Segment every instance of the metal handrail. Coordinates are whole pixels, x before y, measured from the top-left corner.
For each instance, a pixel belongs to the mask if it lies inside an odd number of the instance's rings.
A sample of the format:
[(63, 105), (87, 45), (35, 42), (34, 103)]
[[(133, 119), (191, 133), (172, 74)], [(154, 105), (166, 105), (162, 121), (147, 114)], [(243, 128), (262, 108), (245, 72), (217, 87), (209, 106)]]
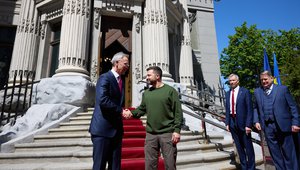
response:
[[(208, 123), (214, 126), (227, 131), (226, 126), (217, 123), (205, 118), (206, 114), (210, 114), (210, 115), (218, 118), (222, 120), (223, 121), (225, 121), (226, 117), (224, 114), (217, 113), (214, 111), (201, 106), (201, 105), (206, 104), (210, 105), (211, 106), (216, 106), (219, 108), (223, 108), (222, 110), (226, 111), (225, 110), (225, 108), (223, 107), (210, 102), (204, 101), (200, 99), (195, 98), (195, 97), (180, 93), (179, 94), (180, 96), (184, 96), (193, 100), (194, 101), (199, 102), (199, 106), (187, 101), (188, 100), (181, 100), (182, 103), (188, 105), (188, 106), (193, 108), (193, 110), (198, 111), (199, 111), (199, 114), (197, 114), (190, 112), (186, 110), (183, 110), (183, 112), (189, 115), (199, 119), (204, 122), (203, 123), (204, 136), (207, 142), (209, 139), (208, 137), (205, 123)], [(262, 141), (252, 138), (252, 141), (262, 146)], [(195, 90), (198, 92), (199, 90), (194, 88), (193, 90)], [(253, 131), (256, 133), (258, 132)]]
[(202, 100), (198, 98), (184, 94), (181, 93), (180, 95), (183, 96), (190, 98), (194, 100), (198, 100), (196, 101), (209, 105), (221, 108), (223, 108), (223, 106), (220, 106), (214, 103)]
[[(0, 90), (5, 92), (4, 93), (2, 107), (0, 114), (0, 126), (1, 126), (12, 121), (11, 123), (15, 122), (18, 116), (22, 116), (25, 112), (31, 105), (32, 92), (33, 88), (33, 84), (38, 82), (40, 81), (33, 81), (35, 77), (35, 72), (33, 71), (24, 71), (20, 70), (14, 72), (12, 84), (11, 84), (7, 79), (5, 87)], [(13, 107), (13, 101), (15, 97), (17, 97), (16, 106)], [(24, 93), (23, 100), (24, 100), (21, 104), (22, 93), (22, 89), (24, 89)], [(9, 89), (11, 89), (11, 93), (8, 99), (7, 97), (8, 93), (7, 95)], [(10, 101), (7, 105), (6, 101), (6, 98)], [(30, 95), (29, 93), (29, 99), (27, 99), (27, 95), (29, 91)], [(29, 100), (28, 105), (26, 105), (26, 100)], [(23, 74), (24, 76), (25, 79), (23, 79)], [(13, 113), (14, 110), (14, 115)]]
[(183, 109), (183, 112), (189, 115), (201, 120), (201, 121), (205, 121), (205, 122), (215, 126), (221, 129), (226, 130), (226, 126), (219, 124), (216, 123), (210, 120), (205, 118), (206, 117), (202, 117), (202, 116), (191, 112)]

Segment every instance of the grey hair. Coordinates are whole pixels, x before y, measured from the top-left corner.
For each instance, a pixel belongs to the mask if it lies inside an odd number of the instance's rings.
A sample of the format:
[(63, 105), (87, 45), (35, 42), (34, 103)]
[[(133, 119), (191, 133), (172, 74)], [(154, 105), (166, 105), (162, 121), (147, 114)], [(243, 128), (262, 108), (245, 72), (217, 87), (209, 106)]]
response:
[(266, 70), (262, 72), (261, 71), (260, 76), (262, 75), (266, 75), (270, 77), (273, 77), (271, 72), (267, 70)]
[(128, 59), (129, 55), (122, 52), (119, 52), (115, 54), (112, 59), (111, 62), (113, 65), (118, 61), (122, 59), (123, 57), (127, 57)]
[(235, 76), (239, 82), (239, 76), (236, 74), (230, 74), (228, 77), (228, 79), (231, 77)]

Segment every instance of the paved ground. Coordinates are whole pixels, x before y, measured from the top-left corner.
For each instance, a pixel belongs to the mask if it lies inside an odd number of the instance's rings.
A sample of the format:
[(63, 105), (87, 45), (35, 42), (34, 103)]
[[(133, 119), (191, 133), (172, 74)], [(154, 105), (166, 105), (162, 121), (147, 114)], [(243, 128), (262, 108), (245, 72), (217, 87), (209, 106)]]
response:
[(273, 165), (267, 164), (265, 165), (261, 165), (257, 167), (256, 166), (256, 170), (275, 170), (275, 167)]

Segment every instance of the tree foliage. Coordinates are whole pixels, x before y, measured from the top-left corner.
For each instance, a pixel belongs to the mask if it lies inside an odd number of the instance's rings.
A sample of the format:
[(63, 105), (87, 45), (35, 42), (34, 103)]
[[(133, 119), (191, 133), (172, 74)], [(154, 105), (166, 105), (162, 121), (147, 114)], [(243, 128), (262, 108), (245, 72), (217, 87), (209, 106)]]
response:
[(220, 60), (221, 74), (226, 78), (232, 73), (239, 75), (240, 81), (240, 85), (245, 87), (252, 91), (259, 86), (259, 75), (263, 70), (263, 49), (266, 48), (270, 65), (273, 71), (273, 54), (275, 52), (278, 63), (282, 84), (288, 86), (293, 96), (297, 99), (297, 103), (300, 103), (300, 28), (295, 28), (288, 31), (280, 30), (276, 32), (272, 30), (259, 30), (254, 24), (248, 27), (245, 21), (241, 26), (235, 28), (236, 34), (229, 36), (229, 43), (228, 47), (223, 49)]

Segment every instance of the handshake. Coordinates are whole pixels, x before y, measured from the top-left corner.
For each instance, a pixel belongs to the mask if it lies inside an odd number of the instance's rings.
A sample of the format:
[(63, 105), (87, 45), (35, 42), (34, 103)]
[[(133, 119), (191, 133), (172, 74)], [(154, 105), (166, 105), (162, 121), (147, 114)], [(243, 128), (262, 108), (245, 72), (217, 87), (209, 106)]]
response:
[(128, 119), (132, 117), (133, 115), (129, 109), (123, 109), (122, 116), (126, 119)]

